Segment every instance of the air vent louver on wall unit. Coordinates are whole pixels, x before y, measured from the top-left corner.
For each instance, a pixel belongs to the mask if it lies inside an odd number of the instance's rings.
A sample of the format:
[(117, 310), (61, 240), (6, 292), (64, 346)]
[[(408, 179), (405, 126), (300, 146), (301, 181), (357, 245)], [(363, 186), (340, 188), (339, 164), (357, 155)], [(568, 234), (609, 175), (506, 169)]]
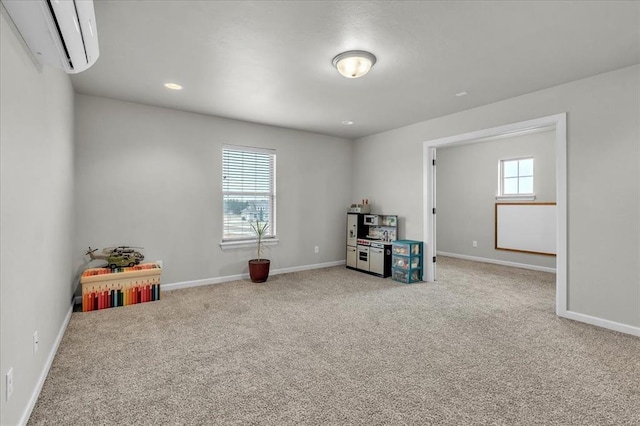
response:
[(60, 68), (71, 74), (84, 71), (94, 64), (99, 55), (98, 39), (93, 2), (92, 0), (1, 0), (4, 7), (29, 48), (40, 63)]

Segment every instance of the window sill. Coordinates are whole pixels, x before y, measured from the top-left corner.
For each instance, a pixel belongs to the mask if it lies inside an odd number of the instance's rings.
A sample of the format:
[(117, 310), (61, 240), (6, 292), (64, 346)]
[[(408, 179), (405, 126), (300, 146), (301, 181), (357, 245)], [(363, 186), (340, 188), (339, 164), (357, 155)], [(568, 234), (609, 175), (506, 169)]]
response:
[[(250, 248), (248, 247), (254, 248), (258, 242), (255, 240), (243, 240), (241, 241), (229, 241), (221, 242), (220, 246), (222, 250), (238, 249), (245, 248)], [(266, 246), (274, 246), (279, 243), (279, 239), (275, 238), (271, 238), (263, 240), (262, 244)]]
[(534, 201), (536, 198), (535, 194), (531, 194), (527, 195), (500, 195), (495, 197), (496, 200), (503, 201)]

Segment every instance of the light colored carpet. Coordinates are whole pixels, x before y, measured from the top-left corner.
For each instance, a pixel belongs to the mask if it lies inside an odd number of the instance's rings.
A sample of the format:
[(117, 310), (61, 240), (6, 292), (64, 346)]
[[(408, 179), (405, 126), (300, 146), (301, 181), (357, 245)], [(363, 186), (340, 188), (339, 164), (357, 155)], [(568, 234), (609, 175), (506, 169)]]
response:
[(29, 424), (82, 425), (140, 424), (335, 425), (417, 424), (478, 425), (640, 425), (640, 339), (554, 316), (555, 275), (441, 257), (439, 261), (439, 283), (405, 285), (339, 267), (274, 276), (265, 285), (241, 281), (164, 293), (159, 302), (73, 315)]

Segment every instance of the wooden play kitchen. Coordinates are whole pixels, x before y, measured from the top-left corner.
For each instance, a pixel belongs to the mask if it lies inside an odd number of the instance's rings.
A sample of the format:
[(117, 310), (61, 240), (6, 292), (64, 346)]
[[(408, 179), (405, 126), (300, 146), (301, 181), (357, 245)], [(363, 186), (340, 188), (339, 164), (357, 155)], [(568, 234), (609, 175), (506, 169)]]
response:
[(347, 213), (346, 267), (384, 278), (391, 276), (393, 280), (408, 284), (423, 281), (423, 242), (412, 240), (397, 240), (398, 215), (387, 215), (371, 214), (371, 207), (364, 199), (362, 204), (352, 204)]
[(108, 268), (93, 268), (85, 270), (80, 279), (82, 290), (82, 310), (85, 312), (154, 301), (159, 300), (161, 295), (160, 280), (162, 269), (158, 263), (147, 263), (129, 267), (112, 269)]
[(394, 215), (384, 215), (370, 214), (370, 206), (365, 204), (350, 208), (347, 215), (346, 262), (347, 268), (354, 269), (384, 278), (391, 276), (391, 243), (396, 240), (398, 216)]

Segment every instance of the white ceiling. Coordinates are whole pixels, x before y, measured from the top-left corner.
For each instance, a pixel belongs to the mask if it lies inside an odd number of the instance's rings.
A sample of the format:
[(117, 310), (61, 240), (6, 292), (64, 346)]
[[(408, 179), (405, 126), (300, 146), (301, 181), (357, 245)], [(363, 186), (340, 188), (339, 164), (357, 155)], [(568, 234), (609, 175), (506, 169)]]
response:
[[(76, 92), (349, 138), (365, 136), (542, 89), (592, 75), (640, 63), (640, 2), (630, 1), (526, 2), (440, 1), (94, 1), (101, 54), (95, 66), (71, 78)], [(370, 73), (359, 79), (347, 79), (339, 75), (331, 63), (333, 56), (346, 50), (368, 50), (379, 59)], [(175, 82), (184, 86), (183, 91), (171, 91), (163, 87), (164, 82)], [(344, 119), (356, 122), (351, 127), (340, 124)], [(467, 97), (454, 96), (467, 90)]]

